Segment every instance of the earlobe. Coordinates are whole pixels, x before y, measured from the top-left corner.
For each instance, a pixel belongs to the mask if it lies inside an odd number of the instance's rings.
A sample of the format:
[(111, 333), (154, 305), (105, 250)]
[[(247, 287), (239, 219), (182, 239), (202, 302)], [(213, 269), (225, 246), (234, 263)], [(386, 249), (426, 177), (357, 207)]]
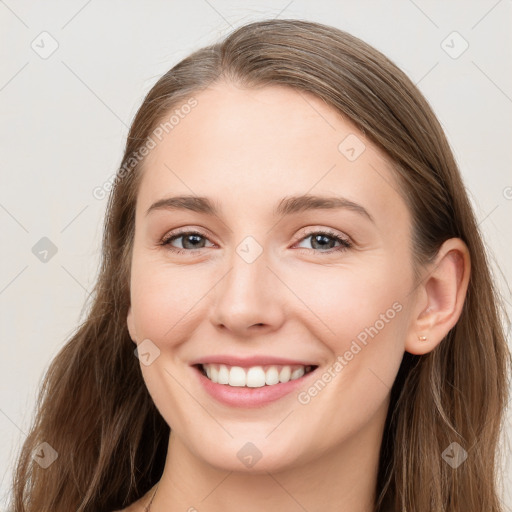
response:
[(468, 286), (470, 274), (470, 258), (468, 249), (465, 243), (459, 238), (453, 238), (444, 242), (438, 252), (436, 259), (428, 269), (422, 281), (416, 307), (415, 317), (411, 323), (405, 345), (405, 350), (410, 353), (420, 355), (430, 352), (440, 343), (457, 322), (461, 314)]

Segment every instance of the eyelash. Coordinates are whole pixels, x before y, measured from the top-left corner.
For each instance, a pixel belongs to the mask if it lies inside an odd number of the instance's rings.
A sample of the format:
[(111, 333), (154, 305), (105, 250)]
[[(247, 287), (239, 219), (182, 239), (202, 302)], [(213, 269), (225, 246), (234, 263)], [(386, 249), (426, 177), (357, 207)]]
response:
[[(347, 239), (342, 237), (334, 232), (327, 229), (328, 230), (316, 231), (312, 231), (304, 235), (297, 243), (298, 243), (314, 235), (323, 235), (333, 239), (341, 244), (340, 246), (324, 251), (313, 249), (298, 248), (297, 250), (309, 255), (311, 251), (321, 254), (332, 254), (338, 252), (342, 252), (352, 247), (352, 243)], [(194, 249), (182, 249), (169, 245), (172, 241), (186, 235), (196, 235), (206, 239), (209, 239), (201, 232), (192, 230), (190, 231), (175, 232), (165, 236), (162, 240), (159, 245), (167, 247), (171, 251), (177, 254), (194, 253), (204, 248)]]

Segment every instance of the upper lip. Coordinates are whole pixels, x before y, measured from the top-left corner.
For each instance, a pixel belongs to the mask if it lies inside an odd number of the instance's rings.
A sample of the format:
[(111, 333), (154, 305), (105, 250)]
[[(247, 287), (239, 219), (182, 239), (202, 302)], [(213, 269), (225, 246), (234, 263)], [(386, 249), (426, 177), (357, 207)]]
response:
[(190, 363), (191, 365), (208, 364), (223, 364), (229, 366), (247, 367), (273, 365), (286, 365), (292, 366), (296, 365), (301, 366), (317, 366), (310, 361), (296, 360), (272, 356), (257, 355), (248, 357), (243, 357), (227, 355), (212, 355), (202, 357), (195, 360)]

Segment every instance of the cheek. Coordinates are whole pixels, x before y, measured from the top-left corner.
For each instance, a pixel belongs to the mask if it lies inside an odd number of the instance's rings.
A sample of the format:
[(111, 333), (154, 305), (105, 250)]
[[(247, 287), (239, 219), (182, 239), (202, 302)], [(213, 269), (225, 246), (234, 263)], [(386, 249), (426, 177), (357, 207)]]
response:
[(167, 344), (174, 341), (178, 342), (186, 326), (195, 316), (199, 302), (209, 289), (205, 280), (200, 278), (199, 273), (184, 267), (171, 269), (160, 262), (141, 261), (132, 267), (131, 300), (132, 311), (138, 335), (140, 337), (163, 341)]
[[(391, 262), (374, 260), (364, 265), (338, 268), (327, 267), (315, 269), (314, 273), (300, 272), (300, 279), (296, 278), (294, 290), (314, 314), (317, 320), (319, 338), (328, 344), (332, 352), (339, 354), (349, 349), (352, 340), (358, 340), (362, 343), (383, 334), (398, 330), (403, 320), (403, 301), (408, 289), (408, 275), (404, 272), (398, 273)], [(388, 337), (381, 335), (380, 339)], [(320, 335), (321, 331), (327, 334)]]
[(394, 273), (377, 265), (367, 266), (365, 272), (349, 272), (347, 268), (334, 273), (330, 268), (330, 279), (301, 281), (312, 300), (307, 304), (319, 317), (317, 336), (329, 350), (331, 358), (322, 369), (311, 386), (300, 390), (297, 399), (301, 407), (303, 425), (312, 437), (322, 424), (323, 438), (317, 442), (327, 450), (333, 439), (354, 434), (368, 424), (377, 412), (385, 415), (384, 409), (403, 356), (403, 342), (408, 319), (408, 305), (406, 301), (408, 278), (403, 272), (401, 281)]

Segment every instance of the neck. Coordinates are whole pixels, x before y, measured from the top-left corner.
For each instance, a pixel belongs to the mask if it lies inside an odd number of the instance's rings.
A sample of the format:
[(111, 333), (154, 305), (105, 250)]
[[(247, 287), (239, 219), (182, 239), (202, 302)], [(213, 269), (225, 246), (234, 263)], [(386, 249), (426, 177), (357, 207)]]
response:
[(341, 505), (343, 512), (372, 512), (374, 508), (380, 447), (388, 403), (366, 427), (327, 452), (321, 454), (306, 465), (292, 467), (285, 470), (255, 473), (228, 471), (211, 465), (191, 452), (171, 430), (166, 465), (150, 510), (154, 512), (204, 512), (237, 512), (241, 510), (248, 512), (259, 512), (263, 510), (278, 510), (282, 512), (322, 510), (322, 512), (339, 512)]

